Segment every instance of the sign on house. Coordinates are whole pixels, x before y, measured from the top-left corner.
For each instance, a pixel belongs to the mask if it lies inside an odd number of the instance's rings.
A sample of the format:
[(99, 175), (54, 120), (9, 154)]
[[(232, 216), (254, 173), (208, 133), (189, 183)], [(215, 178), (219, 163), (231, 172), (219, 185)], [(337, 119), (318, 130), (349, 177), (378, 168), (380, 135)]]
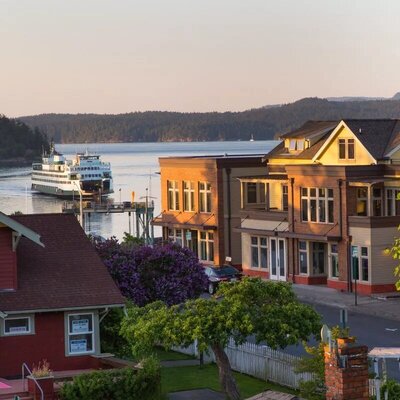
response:
[(84, 332), (84, 333), (89, 331), (89, 320), (87, 319), (82, 319), (78, 320), (73, 320), (72, 323), (72, 333), (80, 333)]

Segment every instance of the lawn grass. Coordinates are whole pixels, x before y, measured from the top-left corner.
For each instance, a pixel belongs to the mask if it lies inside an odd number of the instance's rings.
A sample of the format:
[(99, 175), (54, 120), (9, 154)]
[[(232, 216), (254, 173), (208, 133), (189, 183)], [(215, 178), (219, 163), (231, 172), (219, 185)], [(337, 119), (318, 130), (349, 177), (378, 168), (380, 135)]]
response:
[[(215, 364), (208, 364), (202, 367), (196, 366), (192, 366), (165, 368), (161, 368), (161, 384), (163, 393), (168, 393), (178, 391), (195, 389), (200, 388), (209, 388), (217, 391), (221, 391), (218, 379), (218, 371)], [(234, 375), (240, 390), (241, 395), (243, 399), (250, 397), (267, 390), (275, 390), (295, 394), (293, 390), (271, 383), (267, 382), (242, 374), (234, 372)]]
[(187, 360), (194, 359), (195, 357), (185, 354), (169, 350), (165, 350), (164, 348), (160, 347), (155, 347), (154, 350), (154, 354), (158, 359), (160, 361), (168, 361), (183, 360)]

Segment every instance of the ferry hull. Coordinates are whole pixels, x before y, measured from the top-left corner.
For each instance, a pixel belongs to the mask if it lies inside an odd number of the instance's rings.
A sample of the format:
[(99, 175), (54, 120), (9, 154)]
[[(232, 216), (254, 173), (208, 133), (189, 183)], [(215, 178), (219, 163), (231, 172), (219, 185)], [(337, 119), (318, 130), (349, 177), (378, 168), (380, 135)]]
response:
[[(75, 191), (69, 190), (63, 190), (59, 188), (33, 183), (31, 187), (32, 190), (36, 191), (50, 195), (56, 196), (60, 198), (70, 199), (71, 198), (79, 198), (79, 193), (76, 189)], [(99, 191), (95, 191), (91, 192), (86, 191), (81, 193), (84, 198), (91, 198), (99, 195)], [(106, 196), (114, 192), (111, 190), (105, 191), (101, 191), (101, 196)]]

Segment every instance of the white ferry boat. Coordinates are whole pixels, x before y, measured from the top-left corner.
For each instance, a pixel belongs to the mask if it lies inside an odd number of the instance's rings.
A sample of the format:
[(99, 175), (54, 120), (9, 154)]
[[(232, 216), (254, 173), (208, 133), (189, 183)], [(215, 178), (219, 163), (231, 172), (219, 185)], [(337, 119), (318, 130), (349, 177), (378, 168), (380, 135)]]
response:
[(66, 198), (77, 196), (81, 193), (85, 197), (92, 197), (96, 195), (104, 196), (113, 192), (113, 181), (110, 163), (100, 161), (100, 155), (85, 153), (78, 153), (73, 160), (69, 160), (55, 150), (53, 143), (50, 150), (50, 154), (44, 154), (41, 163), (32, 163), (32, 189), (44, 193)]

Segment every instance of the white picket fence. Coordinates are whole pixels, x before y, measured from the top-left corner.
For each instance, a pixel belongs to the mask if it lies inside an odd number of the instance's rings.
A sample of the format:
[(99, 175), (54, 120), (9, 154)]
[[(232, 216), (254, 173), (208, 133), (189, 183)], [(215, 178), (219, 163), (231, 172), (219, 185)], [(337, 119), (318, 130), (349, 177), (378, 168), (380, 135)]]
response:
[[(307, 381), (313, 379), (313, 375), (309, 373), (295, 373), (297, 363), (302, 358), (278, 351), (265, 346), (247, 342), (241, 345), (236, 346), (232, 338), (225, 350), (230, 361), (232, 369), (236, 371), (292, 388), (298, 389), (301, 380)], [(186, 348), (178, 347), (172, 349), (185, 354), (198, 356), (196, 346), (197, 345), (193, 344)], [(215, 362), (215, 357), (211, 349), (208, 354), (204, 354), (204, 362)]]

